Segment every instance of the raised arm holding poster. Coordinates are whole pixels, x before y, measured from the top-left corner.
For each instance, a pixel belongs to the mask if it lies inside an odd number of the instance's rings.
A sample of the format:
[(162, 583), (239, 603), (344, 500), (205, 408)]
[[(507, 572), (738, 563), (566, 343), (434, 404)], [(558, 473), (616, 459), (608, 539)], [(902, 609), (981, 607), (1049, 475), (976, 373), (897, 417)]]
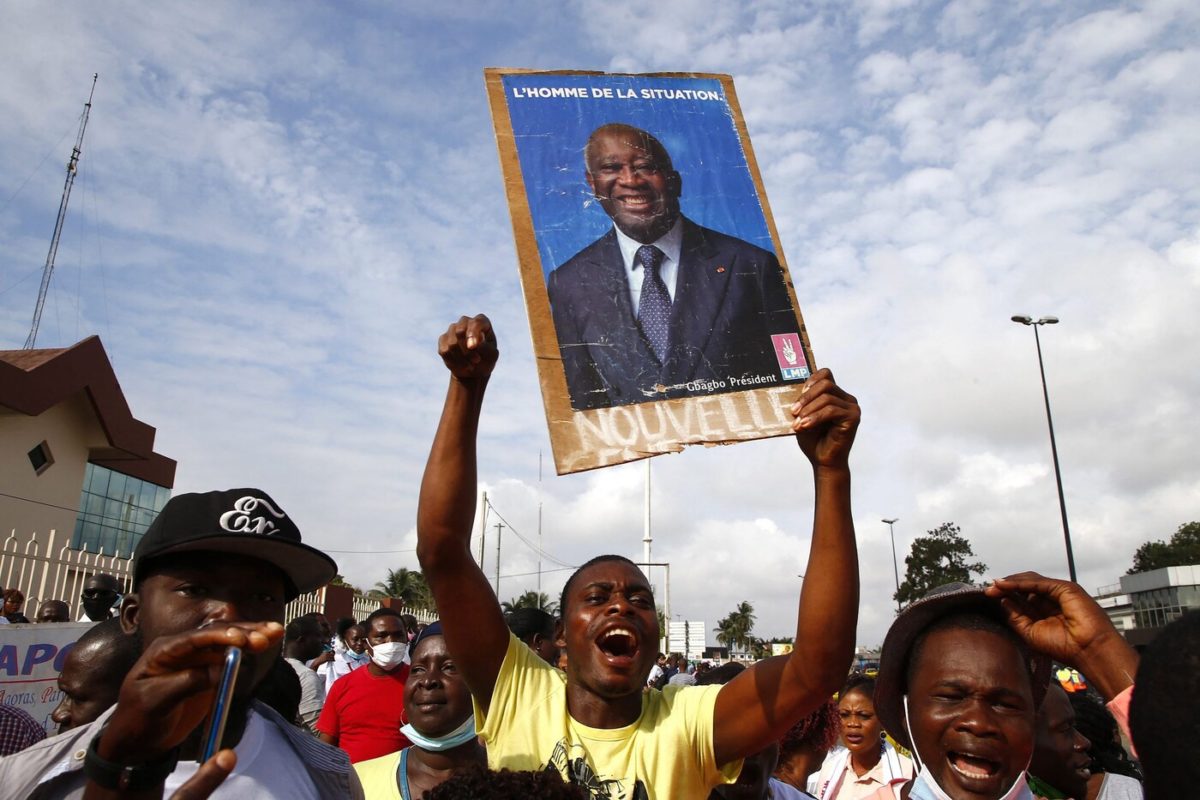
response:
[(811, 352), (729, 75), (622, 75), (492, 69), (486, 75), (557, 472), (561, 475), (681, 449), (686, 444), (749, 440), (791, 433), (786, 409), (813, 367)]

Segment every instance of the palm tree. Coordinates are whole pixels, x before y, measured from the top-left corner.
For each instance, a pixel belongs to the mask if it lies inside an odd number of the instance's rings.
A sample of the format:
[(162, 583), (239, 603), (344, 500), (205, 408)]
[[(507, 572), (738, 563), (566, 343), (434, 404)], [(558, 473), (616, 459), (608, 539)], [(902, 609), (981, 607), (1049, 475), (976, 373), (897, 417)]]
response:
[(738, 644), (743, 650), (747, 649), (753, 640), (752, 633), (755, 617), (753, 606), (747, 601), (742, 601), (733, 613), (736, 621), (736, 625), (739, 636)]
[(749, 649), (752, 655), (755, 660), (761, 660), (771, 655), (771, 643), (764, 640), (752, 637), (749, 643)]
[(735, 610), (718, 622), (718, 627), (714, 629), (717, 633), (717, 640), (724, 645), (732, 649), (736, 648), (745, 651), (753, 641), (752, 630), (755, 619), (753, 606), (747, 601), (742, 601)]
[(732, 614), (720, 620), (717, 627), (713, 629), (716, 634), (716, 638), (719, 643), (726, 647), (732, 647), (736, 638), (733, 626)]
[(516, 598), (501, 603), (502, 611), (506, 614), (520, 608), (533, 608), (541, 610), (553, 616), (557, 615), (559, 604), (551, 600), (547, 594), (532, 590), (528, 590)]
[(398, 570), (389, 570), (384, 581), (377, 582), (371, 593), (376, 596), (388, 597), (402, 600), (405, 606), (427, 609), (433, 606), (431, 593), (423, 575), (420, 571), (402, 567)]
[(361, 590), (355, 585), (350, 583), (340, 574), (335, 574), (334, 578), (330, 580), (329, 585), (349, 588), (355, 592), (355, 593), (362, 594)]

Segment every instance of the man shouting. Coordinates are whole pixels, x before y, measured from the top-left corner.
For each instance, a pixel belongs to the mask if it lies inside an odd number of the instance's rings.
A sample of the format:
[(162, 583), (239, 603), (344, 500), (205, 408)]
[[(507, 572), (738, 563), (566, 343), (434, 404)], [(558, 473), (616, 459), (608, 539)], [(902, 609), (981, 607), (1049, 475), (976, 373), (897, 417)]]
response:
[(808, 380), (791, 410), (800, 447), (811, 463), (816, 490), (813, 534), (803, 594), (799, 601), (794, 653), (761, 661), (723, 686), (643, 691), (656, 655), (660, 632), (650, 583), (634, 563), (620, 556), (600, 556), (579, 567), (563, 588), (558, 643), (568, 654), (566, 674), (543, 661), (508, 630), (492, 589), (469, 551), (476, 492), (476, 432), (485, 389), (498, 355), (495, 337), (486, 316), (457, 321), (441, 338), (438, 349), (452, 377), (422, 484), (418, 515), (418, 556), (440, 612), (447, 645), (475, 698), (477, 726), (493, 769), (554, 770), (583, 788), (588, 798), (704, 798), (712, 787), (737, 779), (744, 758), (766, 748), (837, 689), (852, 659), (858, 603), (858, 574), (847, 459), (861, 417), (856, 400), (838, 387), (824, 369)]

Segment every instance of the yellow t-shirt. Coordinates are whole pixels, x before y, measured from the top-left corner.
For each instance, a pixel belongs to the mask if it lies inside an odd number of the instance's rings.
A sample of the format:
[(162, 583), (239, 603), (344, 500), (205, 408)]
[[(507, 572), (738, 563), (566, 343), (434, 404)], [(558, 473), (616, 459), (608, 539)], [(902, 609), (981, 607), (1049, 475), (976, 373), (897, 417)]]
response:
[(402, 800), (397, 781), (397, 771), (402, 751), (398, 751), (384, 756), (355, 763), (353, 767), (358, 775), (366, 800)]
[(548, 664), (512, 635), (495, 686), (487, 716), (475, 705), (476, 725), (487, 750), (491, 769), (532, 770), (554, 769), (570, 782), (581, 786), (589, 800), (704, 800), (714, 786), (736, 780), (742, 765), (741, 759), (718, 768), (713, 749), (713, 722), (715, 703), (720, 686), (693, 687), (673, 686), (643, 694), (642, 711), (637, 721), (620, 729), (597, 729), (580, 724), (568, 714), (565, 674)]

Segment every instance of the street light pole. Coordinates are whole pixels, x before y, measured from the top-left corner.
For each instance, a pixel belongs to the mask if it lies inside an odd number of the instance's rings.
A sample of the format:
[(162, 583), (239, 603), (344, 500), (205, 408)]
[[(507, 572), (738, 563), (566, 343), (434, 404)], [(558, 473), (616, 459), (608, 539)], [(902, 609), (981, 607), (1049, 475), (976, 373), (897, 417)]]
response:
[(1051, 316), (1043, 317), (1036, 321), (1027, 315), (1015, 315), (1010, 318), (1015, 322), (1033, 327), (1036, 345), (1051, 447), (1066, 550), (1069, 575), (1072, 582), (1077, 582), (1076, 572), (1065, 502), (1050, 405), (1038, 330), (1039, 325), (1058, 324), (1058, 317)]
[(897, 613), (901, 611), (901, 605), (899, 597), (900, 586), (898, 576), (898, 565), (895, 546), (894, 533), (894, 523), (898, 521), (898, 517), (891, 519), (883, 519), (882, 522), (888, 524), (891, 540), (896, 591)]
[(501, 539), (502, 529), (506, 526), (502, 523), (496, 523), (497, 534), (496, 553), (495, 584), (495, 590), (498, 601), (500, 596), (499, 590), (500, 582), (500, 565)]

